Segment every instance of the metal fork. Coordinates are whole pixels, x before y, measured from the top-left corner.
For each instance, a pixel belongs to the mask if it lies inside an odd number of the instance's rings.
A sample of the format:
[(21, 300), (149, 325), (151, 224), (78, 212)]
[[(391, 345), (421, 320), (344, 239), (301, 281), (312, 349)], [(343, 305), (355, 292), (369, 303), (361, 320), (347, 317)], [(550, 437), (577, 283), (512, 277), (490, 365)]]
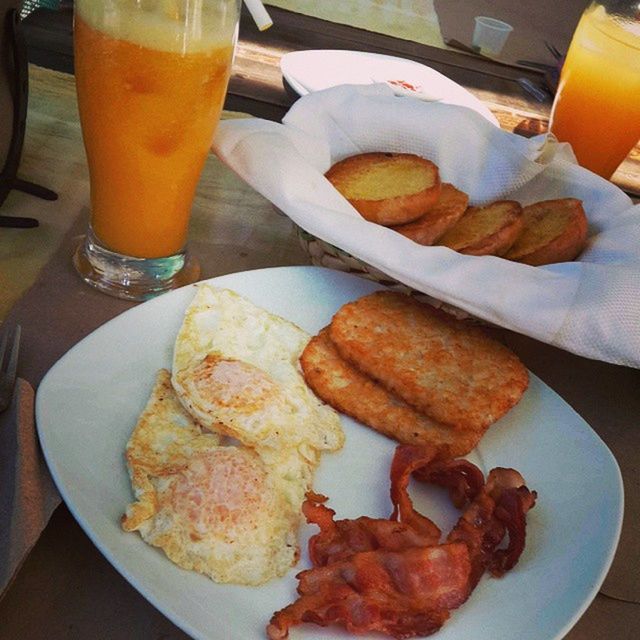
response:
[(4, 411), (10, 406), (15, 385), (21, 332), (21, 325), (16, 325), (12, 332), (10, 328), (5, 327), (0, 334), (0, 412)]
[(551, 95), (549, 91), (544, 87), (542, 85), (538, 85), (526, 78), (522, 77), (515, 80), (524, 90), (535, 98), (539, 102), (544, 102), (551, 99)]
[(549, 52), (553, 55), (556, 60), (560, 60), (563, 56), (563, 55), (554, 45), (549, 42), (545, 40), (544, 43)]

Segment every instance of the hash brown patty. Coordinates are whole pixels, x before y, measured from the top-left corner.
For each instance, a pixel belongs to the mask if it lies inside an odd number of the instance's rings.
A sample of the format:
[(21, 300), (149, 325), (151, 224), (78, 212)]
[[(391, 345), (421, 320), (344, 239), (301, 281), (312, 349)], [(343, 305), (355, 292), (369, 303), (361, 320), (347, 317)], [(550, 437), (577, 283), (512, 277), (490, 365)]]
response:
[(449, 458), (465, 455), (475, 447), (484, 432), (455, 430), (431, 419), (420, 413), (340, 357), (329, 336), (329, 329), (325, 328), (311, 339), (301, 355), (300, 362), (306, 382), (317, 395), (331, 406), (379, 432), (399, 442), (407, 444), (429, 444), (438, 448), (438, 457)]
[(380, 291), (346, 304), (334, 315), (330, 327), (330, 337), (341, 356), (411, 405), (435, 420), (458, 429), (484, 430), (501, 417), (518, 402), (528, 385), (528, 372), (517, 356), (478, 327), (453, 318), (404, 294)]

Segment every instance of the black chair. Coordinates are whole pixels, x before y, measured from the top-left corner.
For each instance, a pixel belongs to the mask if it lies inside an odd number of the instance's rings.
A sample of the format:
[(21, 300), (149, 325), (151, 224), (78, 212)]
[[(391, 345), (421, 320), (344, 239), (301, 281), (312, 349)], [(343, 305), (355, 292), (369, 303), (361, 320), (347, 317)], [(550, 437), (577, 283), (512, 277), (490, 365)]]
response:
[[(0, 167), (0, 207), (12, 189), (18, 190), (46, 200), (57, 200), (57, 194), (50, 190), (17, 177), (25, 134), (28, 96), (28, 62), (27, 49), (16, 0), (0, 0)], [(38, 225), (38, 221), (32, 218), (0, 216), (0, 226), (23, 227), (33, 227)]]

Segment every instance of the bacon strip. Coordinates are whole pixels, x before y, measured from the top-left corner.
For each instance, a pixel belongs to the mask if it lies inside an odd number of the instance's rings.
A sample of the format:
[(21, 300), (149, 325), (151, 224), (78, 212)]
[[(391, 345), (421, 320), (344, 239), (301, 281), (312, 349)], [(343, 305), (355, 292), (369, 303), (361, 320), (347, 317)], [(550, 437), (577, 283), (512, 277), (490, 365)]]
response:
[(480, 469), (470, 462), (463, 459), (437, 461), (416, 469), (413, 473), (414, 477), (420, 481), (441, 486), (448, 489), (453, 504), (457, 507), (462, 508), (472, 501), (480, 492), (484, 485), (484, 477)]
[[(494, 576), (499, 577), (516, 564), (524, 548), (525, 542), (526, 514), (535, 504), (537, 493), (531, 491), (525, 486), (523, 477), (514, 469), (496, 468), (489, 473), (486, 485), (464, 512), (456, 525), (447, 538), (448, 542), (458, 541), (463, 542), (468, 546), (472, 565), (471, 580), (472, 588), (476, 585), (485, 570), (489, 570)], [(502, 550), (498, 548), (508, 532), (509, 538), (508, 546)]]
[(422, 547), (437, 544), (440, 538), (440, 530), (433, 524), (433, 529), (417, 530), (409, 525), (386, 519), (375, 519), (364, 516), (356, 519), (334, 520), (335, 512), (323, 504), (328, 498), (320, 495), (309, 493), (302, 509), (308, 523), (316, 523), (320, 528), (320, 532), (311, 537), (309, 544), (310, 559), (315, 567), (320, 567), (350, 558), (356, 553), (381, 549), (392, 551), (399, 551), (413, 547)]
[[(324, 505), (326, 497), (310, 492), (302, 508), (308, 522), (317, 524), (321, 530), (309, 541), (310, 556), (315, 568), (299, 573), (298, 600), (274, 615), (267, 629), (269, 640), (287, 639), (289, 627), (305, 622), (321, 625), (338, 624), (353, 632), (380, 631), (396, 638), (426, 636), (438, 630), (450, 616), (449, 611), (461, 605), (468, 597), (486, 570), (499, 577), (516, 564), (525, 546), (526, 513), (535, 505), (536, 493), (527, 488), (521, 475), (513, 469), (496, 468), (488, 474), (486, 485), (482, 472), (467, 460), (435, 460), (435, 448), (426, 446), (400, 445), (396, 449), (391, 468), (391, 499), (394, 508), (389, 520), (364, 517), (334, 521), (335, 512)], [(464, 511), (444, 544), (439, 544), (440, 530), (431, 520), (415, 511), (408, 493), (408, 485), (412, 475), (418, 480), (447, 488), (453, 503)]]
[(437, 631), (448, 618), (450, 610), (458, 607), (468, 598), (470, 591), (468, 578), (470, 569), (468, 550), (465, 544), (453, 543), (426, 547), (416, 547), (399, 552), (381, 550), (354, 554), (350, 559), (299, 573), (298, 600), (274, 614), (266, 630), (269, 640), (282, 640), (288, 637), (289, 628), (303, 622), (312, 622), (321, 626), (340, 624), (353, 633), (379, 631), (399, 639), (428, 635)]
[(408, 486), (411, 476), (416, 470), (429, 465), (435, 458), (438, 452), (437, 448), (426, 445), (398, 445), (396, 449), (392, 462), (390, 474), (391, 478), (391, 500), (394, 506), (390, 519), (404, 523), (427, 536), (434, 538), (434, 545), (440, 538), (441, 533), (439, 529), (430, 519), (415, 511), (408, 493)]
[(433, 460), (437, 454), (437, 448), (428, 446), (402, 445), (396, 448), (391, 469), (391, 500), (394, 506), (393, 513), (389, 519), (375, 519), (364, 516), (359, 518), (334, 521), (335, 512), (322, 504), (328, 499), (318, 494), (308, 493), (307, 499), (303, 505), (303, 512), (308, 522), (318, 524), (320, 531), (309, 540), (310, 559), (315, 566), (324, 566), (333, 562), (348, 558), (357, 552), (370, 551), (378, 549), (397, 551), (411, 547), (435, 545), (440, 541), (441, 531), (431, 520), (415, 511), (407, 490), (411, 473)]

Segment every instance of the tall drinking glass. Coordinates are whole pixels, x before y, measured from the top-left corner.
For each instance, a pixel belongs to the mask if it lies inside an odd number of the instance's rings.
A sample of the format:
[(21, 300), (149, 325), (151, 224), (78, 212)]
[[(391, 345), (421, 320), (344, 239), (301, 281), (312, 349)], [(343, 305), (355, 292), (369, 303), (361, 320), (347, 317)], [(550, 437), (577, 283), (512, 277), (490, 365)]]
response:
[(186, 250), (187, 232), (194, 193), (222, 110), (237, 36), (240, 0), (76, 0), (74, 26), (75, 72), (81, 127), (90, 172), (91, 220), (87, 235), (74, 256), (75, 267), (85, 281), (111, 295), (134, 300), (143, 300), (196, 279), (200, 271), (196, 261)]
[(550, 129), (559, 140), (571, 143), (578, 161), (581, 165), (606, 178), (611, 176), (640, 138), (640, 0), (604, 0), (600, 2), (594, 2), (585, 10), (575, 32), (562, 69), (557, 95), (552, 109)]

